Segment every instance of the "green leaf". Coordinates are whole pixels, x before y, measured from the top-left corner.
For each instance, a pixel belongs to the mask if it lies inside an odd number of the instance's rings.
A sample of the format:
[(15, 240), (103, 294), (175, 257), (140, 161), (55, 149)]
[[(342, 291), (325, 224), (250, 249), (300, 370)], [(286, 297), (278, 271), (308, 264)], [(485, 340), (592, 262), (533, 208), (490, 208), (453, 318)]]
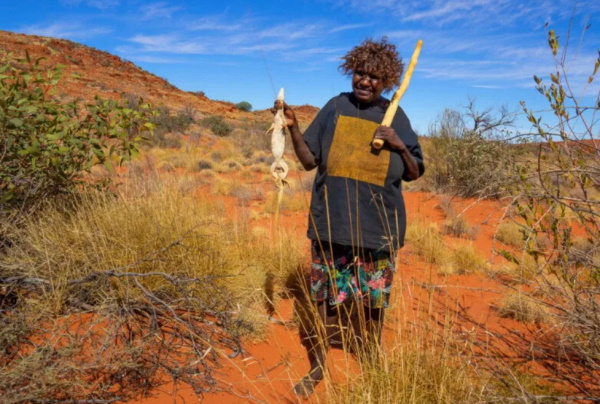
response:
[(23, 125), (23, 121), (21, 119), (17, 118), (12, 118), (14, 119), (9, 120), (9, 123), (13, 126), (17, 128), (21, 127)]
[(18, 153), (20, 156), (24, 156), (30, 154), (34, 154), (39, 152), (39, 148), (38, 147), (34, 145), (35, 146), (26, 147), (28, 148), (18, 151)]
[(112, 164), (109, 160), (105, 160), (104, 163), (104, 165), (109, 171), (110, 172), (114, 174), (115, 172), (114, 168)]

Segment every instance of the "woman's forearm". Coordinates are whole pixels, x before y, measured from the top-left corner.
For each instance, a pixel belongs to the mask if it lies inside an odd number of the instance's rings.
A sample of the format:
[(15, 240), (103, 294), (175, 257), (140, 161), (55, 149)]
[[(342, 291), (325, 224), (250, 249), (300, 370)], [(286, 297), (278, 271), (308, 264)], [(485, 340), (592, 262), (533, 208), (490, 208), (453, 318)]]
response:
[(297, 124), (297, 122), (288, 128), (291, 135), (293, 147), (296, 154), (304, 169), (308, 171), (313, 169), (317, 166), (315, 157), (309, 149)]
[(405, 148), (400, 149), (400, 154), (405, 166), (405, 173), (406, 177), (410, 180), (415, 180), (419, 178), (420, 172), (418, 163), (414, 156), (409, 152), (408, 148), (404, 147)]

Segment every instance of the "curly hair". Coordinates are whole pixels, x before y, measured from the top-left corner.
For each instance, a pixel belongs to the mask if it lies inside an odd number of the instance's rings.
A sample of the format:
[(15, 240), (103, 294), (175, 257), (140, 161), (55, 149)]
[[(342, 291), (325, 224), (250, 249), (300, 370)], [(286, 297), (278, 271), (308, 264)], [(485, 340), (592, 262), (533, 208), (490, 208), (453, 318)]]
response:
[(380, 41), (374, 41), (369, 37), (359, 45), (350, 50), (342, 59), (339, 69), (344, 75), (352, 75), (355, 71), (366, 70), (378, 75), (382, 81), (384, 91), (389, 91), (398, 85), (404, 68), (404, 64), (394, 44), (388, 42), (387, 37), (383, 37)]

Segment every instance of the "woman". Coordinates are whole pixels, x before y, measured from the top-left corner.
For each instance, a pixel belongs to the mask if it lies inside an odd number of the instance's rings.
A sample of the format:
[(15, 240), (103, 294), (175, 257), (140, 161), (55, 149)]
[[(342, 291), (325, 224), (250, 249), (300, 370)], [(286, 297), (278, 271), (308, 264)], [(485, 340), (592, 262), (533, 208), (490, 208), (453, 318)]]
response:
[[(302, 135), (293, 110), (284, 104), (284, 110), (296, 155), (306, 170), (318, 169), (313, 186), (307, 234), (312, 244), (312, 261), (310, 293), (318, 314), (325, 328), (326, 338), (318, 338), (318, 328), (313, 324), (305, 338), (311, 370), (294, 388), (297, 395), (308, 397), (323, 377), (327, 346), (341, 313), (357, 312), (351, 308), (360, 306), (358, 317), (365, 326), (353, 321), (354, 343), (380, 342), (385, 309), (388, 304), (395, 265), (395, 252), (403, 245), (406, 223), (405, 209), (401, 189), (402, 181), (412, 181), (421, 176), (424, 170), (421, 147), (405, 113), (399, 108), (390, 127), (379, 126), (390, 101), (381, 96), (382, 92), (392, 90), (398, 83), (404, 66), (395, 46), (384, 37), (380, 42), (368, 39), (342, 57), (341, 72), (352, 77), (352, 92), (339, 94), (327, 102)], [(383, 148), (375, 149), (370, 145), (375, 138), (385, 141)]]

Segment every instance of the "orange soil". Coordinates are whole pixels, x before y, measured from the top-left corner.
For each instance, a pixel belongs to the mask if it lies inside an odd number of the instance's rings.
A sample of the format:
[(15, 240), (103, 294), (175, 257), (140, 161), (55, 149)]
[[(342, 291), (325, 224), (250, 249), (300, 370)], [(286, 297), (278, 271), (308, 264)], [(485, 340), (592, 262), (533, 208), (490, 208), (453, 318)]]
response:
[[(498, 359), (525, 358), (532, 339), (544, 332), (543, 328), (500, 317), (495, 309), (506, 290), (501, 284), (482, 275), (439, 276), (433, 266), (422, 263), (408, 244), (400, 253), (392, 300), (386, 320), (385, 339), (392, 339), (397, 327), (425, 316), (443, 321), (442, 317), (450, 318), (455, 332), (466, 337), (480, 349), (475, 354), (492, 356)], [(230, 391), (206, 394), (201, 399), (189, 388), (168, 383), (151, 397), (142, 399), (135, 403), (187, 402), (226, 403), (252, 402), (251, 397), (267, 403), (293, 403), (301, 401), (292, 392), (293, 384), (308, 371), (308, 363), (296, 329), (278, 324), (270, 324), (267, 338), (263, 343), (245, 345), (246, 353), (233, 360), (223, 358), (223, 368), (219, 370), (223, 383), (230, 386)], [(453, 201), (458, 212), (467, 208), (464, 214), (470, 226), (479, 226), (476, 238), (472, 241), (445, 236), (446, 244), (471, 243), (479, 255), (489, 259), (492, 255), (493, 234), (503, 214), (503, 207), (499, 202), (457, 199)], [(425, 193), (405, 193), (409, 221), (418, 219), (426, 223), (438, 223), (441, 227), (445, 218), (436, 196)], [(332, 350), (327, 357), (334, 381), (344, 381), (355, 365), (352, 358), (338, 350)], [(306, 234), (306, 212), (282, 212), (281, 224), (299, 235)], [(289, 299), (279, 302), (276, 317), (285, 321), (293, 319), (293, 301)], [(233, 197), (223, 197), (230, 215), (239, 215), (253, 206), (241, 207)], [(309, 402), (322, 402), (324, 394), (323, 382)], [(302, 173), (303, 181), (310, 181), (309, 174)], [(438, 285), (433, 292), (426, 285)], [(542, 368), (537, 365), (536, 370), (542, 372)], [(197, 195), (206, 195), (205, 190)]]

